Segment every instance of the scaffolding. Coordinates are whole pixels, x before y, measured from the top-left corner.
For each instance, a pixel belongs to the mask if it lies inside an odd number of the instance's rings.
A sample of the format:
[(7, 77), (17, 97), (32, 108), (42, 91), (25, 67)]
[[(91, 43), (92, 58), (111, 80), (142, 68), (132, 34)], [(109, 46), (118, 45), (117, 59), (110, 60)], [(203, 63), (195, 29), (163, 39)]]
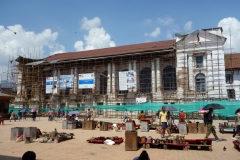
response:
[[(146, 98), (147, 102), (159, 103), (159, 109), (164, 105), (187, 103), (201, 101), (224, 100), (229, 100), (225, 80), (225, 76), (223, 40), (224, 38), (219, 35), (219, 28), (205, 30), (182, 36), (179, 42), (171, 41), (173, 47), (160, 49), (155, 49), (143, 48), (139, 53), (131, 50), (124, 54), (102, 55), (101, 56), (95, 55), (91, 57), (76, 59), (70, 57), (63, 59), (54, 58), (54, 56), (50, 57), (51, 61), (48, 60), (48, 57), (44, 59), (36, 58), (18, 56), (15, 63), (11, 63), (10, 72), (10, 79), (18, 84), (17, 92), (15, 102), (15, 107), (20, 108), (24, 107), (29, 108), (35, 107), (44, 112), (50, 108), (68, 110), (75, 108), (81, 109), (87, 107), (94, 108), (101, 105), (110, 106), (108, 109), (93, 109), (94, 116), (115, 117), (122, 116), (123, 110), (110, 109), (113, 106), (123, 107), (129, 104), (136, 104), (136, 98)], [(89, 73), (94, 73), (94, 88), (79, 89), (79, 74), (86, 74)], [(133, 80), (132, 87), (121, 91), (120, 84), (120, 72), (132, 71), (134, 76), (129, 81)], [(72, 83), (72, 87), (64, 89), (60, 87), (60, 75), (73, 75)], [(53, 85), (51, 93), (46, 93), (46, 77), (56, 77), (57, 83)], [(151, 105), (146, 112), (147, 114), (154, 115), (156, 111), (151, 110)], [(86, 51), (83, 53), (79, 51), (74, 54), (89, 54), (93, 51)], [(122, 52), (126, 52), (125, 49), (135, 45), (128, 46), (122, 46)], [(62, 56), (68, 56), (65, 52)], [(116, 49), (121, 50), (121, 46)], [(155, 42), (151, 42), (142, 46)], [(136, 115), (139, 113), (131, 113)], [(208, 41), (209, 38), (213, 40)], [(228, 88), (233, 86), (231, 84)]]

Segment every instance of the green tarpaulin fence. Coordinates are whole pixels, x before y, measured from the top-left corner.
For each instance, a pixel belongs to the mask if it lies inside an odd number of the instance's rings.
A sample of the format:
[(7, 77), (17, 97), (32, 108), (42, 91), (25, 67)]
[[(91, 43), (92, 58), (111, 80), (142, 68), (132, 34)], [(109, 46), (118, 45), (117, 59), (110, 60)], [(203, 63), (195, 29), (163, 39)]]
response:
[(218, 115), (226, 117), (231, 117), (236, 115), (234, 114), (236, 109), (240, 108), (240, 101), (205, 101), (203, 102), (197, 102), (181, 104), (171, 104), (155, 103), (147, 102), (149, 103), (135, 104), (130, 104), (124, 105), (118, 106), (120, 105), (114, 105), (112, 106), (106, 105), (92, 106), (92, 108), (103, 109), (107, 109), (119, 111), (125, 111), (126, 109), (129, 111), (135, 111), (148, 110), (157, 111), (163, 107), (161, 106), (171, 106), (175, 107), (178, 111), (175, 111), (175, 113), (178, 113), (180, 109), (183, 109), (185, 113), (188, 113), (197, 112), (202, 108), (208, 104), (216, 103), (221, 105), (225, 107), (225, 109), (219, 110), (214, 110), (214, 114), (218, 114)]
[[(162, 108), (162, 106), (171, 106), (175, 107), (178, 111), (173, 112), (175, 113), (178, 113), (180, 109), (183, 109), (185, 113), (187, 113), (198, 112), (200, 108), (202, 108), (208, 104), (216, 103), (221, 105), (225, 107), (225, 109), (219, 110), (215, 110), (214, 113), (220, 116), (228, 117), (232, 117), (235, 116), (235, 110), (239, 108), (240, 108), (240, 101), (206, 101), (202, 102), (197, 102), (181, 104), (173, 104), (153, 103), (149, 102), (147, 103), (137, 104), (117, 105), (103, 105), (93, 106), (90, 108), (102, 109), (120, 111), (124, 111), (126, 110), (135, 112), (133, 111), (149, 110), (157, 112), (158, 110)], [(17, 114), (17, 112), (20, 110), (12, 107), (9, 107), (9, 111), (12, 110)], [(40, 108), (39, 111), (43, 111), (45, 112), (49, 111), (50, 108)], [(73, 108), (76, 110), (77, 109), (80, 111), (85, 109), (87, 107), (77, 107)], [(73, 110), (70, 108), (63, 108), (60, 110), (64, 110), (65, 112)], [(56, 111), (59, 109), (57, 108), (52, 108)], [(29, 108), (27, 112), (31, 112)]]
[[(63, 109), (64, 112), (68, 112), (72, 110), (72, 109), (80, 111), (84, 110), (86, 107), (76, 107), (74, 108), (60, 108), (61, 112)], [(58, 111), (58, 108), (38, 108), (37, 110), (40, 112), (47, 112), (51, 109), (55, 109), (53, 110)], [(17, 114), (20, 109), (21, 111), (21, 108), (19, 108), (9, 107), (9, 111), (8, 109), (9, 113), (12, 109), (14, 113)], [(29, 113), (31, 112), (31, 109), (27, 109), (26, 112)]]

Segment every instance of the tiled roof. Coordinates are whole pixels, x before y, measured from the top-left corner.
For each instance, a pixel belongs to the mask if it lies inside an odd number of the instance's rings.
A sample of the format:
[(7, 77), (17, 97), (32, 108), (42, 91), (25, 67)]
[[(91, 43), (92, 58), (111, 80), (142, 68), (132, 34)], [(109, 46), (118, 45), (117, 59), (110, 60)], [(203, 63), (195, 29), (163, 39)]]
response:
[(66, 60), (81, 59), (98, 57), (102, 57), (116, 55), (122, 55), (132, 53), (144, 52), (151, 51), (162, 50), (173, 49), (173, 44), (177, 41), (173, 40), (165, 40), (167, 41), (150, 42), (146, 43), (136, 44), (121, 46), (106, 48), (91, 50), (74, 52), (62, 53), (53, 55), (45, 58), (46, 61), (50, 62), (54, 60)]
[(7, 98), (11, 99), (15, 97), (12, 95), (7, 94), (3, 93), (0, 92), (0, 98), (3, 97), (3, 98)]
[(240, 68), (240, 53), (235, 53), (237, 54), (225, 54), (225, 68), (228, 69), (233, 69)]

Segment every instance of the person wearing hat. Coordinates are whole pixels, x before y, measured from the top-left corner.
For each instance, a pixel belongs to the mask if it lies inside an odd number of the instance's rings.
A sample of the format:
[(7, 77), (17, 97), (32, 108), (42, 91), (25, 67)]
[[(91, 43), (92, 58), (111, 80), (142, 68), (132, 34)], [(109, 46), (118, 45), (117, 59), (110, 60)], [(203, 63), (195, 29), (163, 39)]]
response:
[(179, 118), (180, 122), (185, 122), (185, 115), (182, 109), (180, 111)]
[(236, 140), (235, 139), (236, 134), (240, 132), (240, 108), (237, 113), (237, 115), (235, 121), (236, 129), (232, 137), (232, 139)]

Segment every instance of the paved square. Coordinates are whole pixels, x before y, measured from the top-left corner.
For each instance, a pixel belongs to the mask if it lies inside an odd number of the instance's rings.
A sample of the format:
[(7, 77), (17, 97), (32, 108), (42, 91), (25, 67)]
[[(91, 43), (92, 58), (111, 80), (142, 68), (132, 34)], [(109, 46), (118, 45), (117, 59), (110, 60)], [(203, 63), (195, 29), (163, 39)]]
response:
[[(130, 160), (139, 155), (143, 149), (139, 149), (138, 151), (125, 151), (125, 144), (123, 143), (119, 145), (110, 146), (103, 144), (95, 144), (87, 143), (86, 141), (88, 138), (101, 136), (117, 136), (125, 138), (125, 131), (118, 132), (108, 131), (90, 130), (86, 130), (78, 129), (72, 130), (62, 129), (62, 123), (58, 123), (54, 121), (50, 122), (45, 118), (41, 118), (34, 122), (29, 120), (27, 121), (21, 121), (13, 122), (5, 121), (5, 125), (0, 127), (0, 160), (15, 160), (20, 159), (25, 152), (30, 150), (35, 152), (38, 160), (66, 160), (64, 159), (85, 160)], [(208, 151), (188, 150), (189, 151), (178, 150), (148, 149), (146, 149), (149, 155), (151, 160), (157, 160), (161, 159), (168, 160), (203, 160), (201, 159), (223, 160), (240, 159), (240, 154), (233, 146), (231, 138), (232, 134), (229, 133), (223, 134), (218, 133), (218, 137), (226, 140), (218, 142), (213, 141), (213, 152)], [(10, 141), (10, 133), (12, 127), (38, 127), (41, 131), (45, 131), (47, 132), (52, 131), (56, 128), (60, 132), (74, 133), (75, 135), (74, 139), (69, 140), (58, 143), (42, 143), (36, 142), (28, 144), (25, 144), (25, 142), (20, 142)], [(151, 136), (155, 139), (161, 136), (155, 132), (142, 132), (138, 129), (138, 136)], [(202, 134), (187, 134), (186, 138), (202, 138), (205, 136)], [(105, 121), (120, 121), (121, 120), (111, 119), (105, 119)], [(227, 148), (226, 151), (222, 151), (224, 146)], [(213, 135), (210, 135), (210, 138), (213, 138)]]

